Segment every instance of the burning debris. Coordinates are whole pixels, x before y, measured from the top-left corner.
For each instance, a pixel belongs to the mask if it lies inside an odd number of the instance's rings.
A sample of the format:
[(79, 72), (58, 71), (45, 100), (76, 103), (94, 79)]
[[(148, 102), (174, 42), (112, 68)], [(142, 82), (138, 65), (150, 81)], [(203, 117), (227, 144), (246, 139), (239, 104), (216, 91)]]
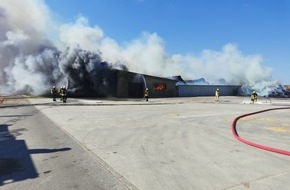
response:
[(241, 95), (250, 95), (254, 90), (257, 91), (257, 92), (259, 96), (268, 97), (289, 97), (287, 90), (284, 86), (279, 84), (274, 84), (276, 85), (266, 85), (268, 86), (262, 85), (255, 85), (251, 86), (249, 85), (245, 85), (241, 86), (239, 93)]

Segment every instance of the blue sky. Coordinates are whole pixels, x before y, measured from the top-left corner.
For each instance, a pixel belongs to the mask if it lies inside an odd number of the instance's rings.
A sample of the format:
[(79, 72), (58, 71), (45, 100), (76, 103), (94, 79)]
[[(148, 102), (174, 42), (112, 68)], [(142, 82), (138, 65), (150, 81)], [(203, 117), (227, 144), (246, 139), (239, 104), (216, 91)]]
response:
[(219, 51), (225, 44), (232, 43), (238, 46), (239, 50), (244, 54), (249, 55), (254, 55), (258, 54), (263, 56), (263, 65), (273, 68), (273, 77), (278, 79), (285, 83), (290, 84), (289, 66), (290, 62), (290, 1), (286, 0), (180, 0), (84, 0), (45, 0), (46, 4), (58, 19), (62, 22), (71, 22), (75, 20), (77, 16), (81, 15), (87, 18), (92, 26), (98, 25), (104, 32), (108, 36), (121, 44), (136, 38), (143, 32), (155, 33), (163, 39), (167, 53), (172, 54), (178, 53), (185, 54), (198, 54), (205, 49), (209, 49)]

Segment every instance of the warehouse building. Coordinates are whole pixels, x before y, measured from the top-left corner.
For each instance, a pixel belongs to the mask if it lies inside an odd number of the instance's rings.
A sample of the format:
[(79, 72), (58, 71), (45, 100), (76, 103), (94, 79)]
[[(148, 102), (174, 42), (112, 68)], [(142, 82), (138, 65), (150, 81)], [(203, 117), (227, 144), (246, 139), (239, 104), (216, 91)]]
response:
[(221, 96), (230, 96), (237, 95), (239, 90), (240, 86), (226, 85), (195, 85), (189, 84), (182, 80), (180, 76), (169, 78), (160, 77), (154, 76), (131, 72), (123, 70), (119, 70), (111, 69), (112, 70), (99, 71), (91, 73), (94, 80), (86, 85), (83, 85), (70, 93), (71, 96), (80, 97), (99, 97), (106, 98), (110, 97), (125, 98), (143, 98), (145, 89), (148, 88), (150, 98), (177, 97), (211, 96), (215, 95), (215, 90), (219, 87)]
[(149, 96), (152, 98), (171, 97), (175, 97), (177, 93), (176, 90), (176, 80), (167, 78), (158, 77), (147, 75), (119, 70), (121, 71), (117, 71), (117, 90), (116, 97), (121, 98), (141, 98), (144, 96), (144, 92), (147, 87), (149, 91)]
[[(81, 82), (77, 81), (69, 81), (68, 89), (71, 89), (68, 96), (77, 97), (94, 97), (109, 98), (113, 97), (122, 98), (143, 98), (144, 96), (145, 89), (148, 88), (150, 98), (172, 97), (176, 97), (177, 94), (176, 89), (176, 80), (167, 78), (158, 77), (137, 73), (127, 71), (123, 70), (107, 69), (108, 70), (95, 71), (91, 73), (92, 80), (84, 81)], [(77, 82), (78, 89), (75, 87)]]
[(142, 98), (144, 95), (145, 88), (149, 88), (149, 93), (151, 98), (174, 97), (183, 97), (206, 96), (214, 96), (216, 89), (219, 88), (221, 96), (233, 96), (238, 95), (239, 90), (241, 86), (237, 85), (198, 85), (186, 84), (186, 82), (180, 82), (181, 77), (164, 78), (142, 74), (125, 71), (117, 70), (117, 80), (118, 80), (117, 84), (116, 97), (123, 98)]

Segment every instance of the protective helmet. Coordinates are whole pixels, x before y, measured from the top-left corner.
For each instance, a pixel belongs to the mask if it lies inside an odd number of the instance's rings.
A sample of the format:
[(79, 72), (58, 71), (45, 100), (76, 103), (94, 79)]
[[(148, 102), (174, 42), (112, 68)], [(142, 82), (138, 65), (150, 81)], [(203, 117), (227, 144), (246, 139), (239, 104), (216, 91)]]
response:
[(145, 89), (148, 90), (148, 88)]
[(55, 86), (51, 87), (54, 88), (55, 88)]
[(219, 89), (216, 90), (219, 91)]

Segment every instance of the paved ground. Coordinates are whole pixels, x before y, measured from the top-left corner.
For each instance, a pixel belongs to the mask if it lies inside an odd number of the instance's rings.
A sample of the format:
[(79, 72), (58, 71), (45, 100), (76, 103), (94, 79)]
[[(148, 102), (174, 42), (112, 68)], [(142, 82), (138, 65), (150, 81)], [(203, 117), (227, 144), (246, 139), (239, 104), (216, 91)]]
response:
[[(216, 103), (212, 97), (196, 97), (194, 98), (180, 98), (152, 99), (147, 102), (139, 100), (100, 100), (68, 99), (68, 103), (54, 102), (47, 98), (29, 98), (30, 103), (34, 105), (63, 131), (95, 158), (96, 164), (100, 164), (125, 183), (129, 182), (142, 190), (175, 190), (180, 189), (184, 190), (195, 189), (201, 190), (240, 189), (253, 189), (257, 190), (276, 189), (290, 189), (290, 157), (288, 156), (257, 149), (237, 141), (232, 134), (231, 126), (234, 119), (240, 115), (265, 109), (290, 106), (290, 99), (262, 99), (256, 104), (249, 104), (248, 98), (240, 97), (221, 97), (220, 102)], [(265, 145), (290, 151), (290, 126), (289, 109), (284, 109), (251, 116), (242, 119), (238, 122), (237, 129), (241, 137)]]
[(124, 190), (128, 189), (128, 183), (133, 187), (128, 181), (126, 185), (115, 176), (108, 169), (98, 162), (92, 157), (90, 152), (81, 146), (73, 139), (60, 129), (43, 114), (33, 106), (30, 106), (27, 100), (21, 97), (5, 97), (5, 103), (0, 105), (0, 190), (30, 190), (34, 189), (49, 190), (104, 190), (108, 189), (113, 190)]

